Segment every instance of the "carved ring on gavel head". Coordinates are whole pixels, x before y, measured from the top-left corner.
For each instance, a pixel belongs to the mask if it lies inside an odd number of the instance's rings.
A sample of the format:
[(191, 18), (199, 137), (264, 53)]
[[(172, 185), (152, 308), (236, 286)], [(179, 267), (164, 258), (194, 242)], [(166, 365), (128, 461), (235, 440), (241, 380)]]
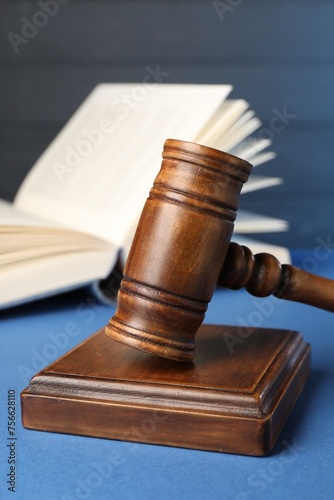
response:
[(230, 242), (241, 189), (253, 167), (247, 162), (229, 154), (197, 144), (174, 140), (167, 140), (164, 146), (162, 166), (155, 180), (143, 210), (125, 267), (118, 298), (117, 309), (106, 328), (106, 333), (109, 337), (139, 349), (180, 361), (192, 361), (195, 350), (195, 336), (217, 284), (234, 289), (245, 287), (252, 294), (261, 297), (273, 294), (280, 298), (301, 302), (334, 311), (334, 282), (302, 271), (290, 265), (282, 265), (270, 254), (259, 254), (254, 257), (249, 249)]

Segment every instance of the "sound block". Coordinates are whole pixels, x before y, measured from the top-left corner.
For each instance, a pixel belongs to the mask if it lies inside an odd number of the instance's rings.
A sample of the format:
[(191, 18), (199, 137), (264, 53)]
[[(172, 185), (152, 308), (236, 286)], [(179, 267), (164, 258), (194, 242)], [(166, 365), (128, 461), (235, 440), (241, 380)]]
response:
[(102, 329), (36, 375), (21, 395), (23, 425), (30, 429), (189, 448), (250, 455), (264, 455), (271, 450), (308, 377), (310, 365), (310, 347), (298, 332), (272, 329), (254, 329), (250, 337), (242, 339), (238, 327), (209, 325), (202, 325), (196, 336), (196, 355), (194, 363), (183, 363), (157, 357), (114, 341), (107, 337)]

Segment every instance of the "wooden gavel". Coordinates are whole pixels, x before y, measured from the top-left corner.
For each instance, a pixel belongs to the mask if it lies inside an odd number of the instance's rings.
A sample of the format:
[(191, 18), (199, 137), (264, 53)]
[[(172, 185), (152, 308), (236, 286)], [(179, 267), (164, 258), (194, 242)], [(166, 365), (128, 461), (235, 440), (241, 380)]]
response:
[(119, 293), (116, 313), (110, 320), (105, 331), (109, 337), (136, 348), (179, 361), (192, 361), (195, 350), (195, 336), (217, 284), (234, 289), (245, 287), (251, 294), (261, 297), (273, 294), (280, 298), (301, 302), (334, 312), (334, 282), (315, 276), (289, 265), (281, 265), (276, 258), (269, 254), (259, 254), (254, 257), (249, 249), (230, 242), (239, 201), (242, 185), (248, 180), (252, 167), (248, 162), (223, 152), (200, 145), (183, 141), (167, 140), (164, 145), (162, 165), (144, 207), (124, 270), (124, 275)]

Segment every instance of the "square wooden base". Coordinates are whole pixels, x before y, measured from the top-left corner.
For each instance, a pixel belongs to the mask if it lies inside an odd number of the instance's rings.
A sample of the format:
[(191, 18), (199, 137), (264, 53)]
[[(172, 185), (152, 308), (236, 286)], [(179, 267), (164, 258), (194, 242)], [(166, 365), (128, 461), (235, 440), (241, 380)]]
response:
[(107, 337), (102, 329), (36, 375), (21, 395), (23, 426), (32, 429), (215, 451), (252, 455), (264, 455), (271, 450), (308, 377), (310, 362), (310, 349), (299, 333), (285, 330), (256, 329), (246, 338), (242, 338), (238, 327), (202, 325), (196, 337), (196, 357), (193, 363), (182, 363), (156, 357), (116, 342)]

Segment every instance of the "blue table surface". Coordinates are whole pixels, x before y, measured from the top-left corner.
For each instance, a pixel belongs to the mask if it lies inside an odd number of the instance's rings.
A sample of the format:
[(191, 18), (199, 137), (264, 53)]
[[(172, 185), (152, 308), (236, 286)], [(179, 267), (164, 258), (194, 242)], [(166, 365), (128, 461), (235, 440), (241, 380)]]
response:
[[(0, 404), (0, 498), (63, 500), (84, 499), (165, 499), (176, 498), (238, 500), (271, 498), (318, 499), (334, 499), (334, 321), (333, 314), (304, 305), (280, 301), (271, 298), (257, 299), (242, 291), (217, 290), (209, 306), (205, 322), (293, 329), (300, 331), (312, 347), (312, 366), (309, 380), (281, 433), (272, 453), (266, 457), (258, 458), (75, 436), (27, 430), (21, 426), (19, 394), (27, 385), (32, 375), (89, 336), (108, 321), (113, 312), (112, 308), (100, 305), (83, 291), (79, 291), (0, 312), (1, 373)], [(292, 252), (294, 263), (307, 270), (334, 279), (334, 257), (332, 249), (326, 252), (304, 251)], [(8, 438), (8, 391), (16, 391), (16, 419), (15, 440)], [(7, 490), (11, 451), (15, 458), (15, 493)]]

